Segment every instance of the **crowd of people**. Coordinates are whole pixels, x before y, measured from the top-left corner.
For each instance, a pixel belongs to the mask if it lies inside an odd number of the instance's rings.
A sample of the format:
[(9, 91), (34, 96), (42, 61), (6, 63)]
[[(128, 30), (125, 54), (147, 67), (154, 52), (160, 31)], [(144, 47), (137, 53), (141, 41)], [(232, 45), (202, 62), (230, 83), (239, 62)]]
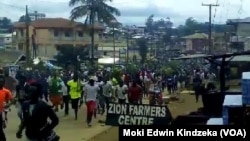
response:
[[(92, 118), (97, 116), (97, 114), (104, 114), (108, 107), (110, 102), (117, 102), (122, 104), (126, 103), (139, 104), (143, 103), (143, 98), (149, 98), (149, 93), (151, 86), (155, 87), (157, 85), (163, 92), (166, 87), (169, 94), (177, 94), (177, 88), (185, 87), (189, 75), (185, 75), (181, 73), (177, 73), (166, 76), (157, 74), (152, 71), (139, 71), (135, 74), (131, 74), (124, 72), (117, 78), (111, 76), (109, 71), (103, 70), (92, 72), (87, 71), (82, 73), (78, 72), (63, 71), (43, 72), (36, 70), (31, 71), (21, 70), (16, 73), (15, 78), (1, 71), (0, 80), (0, 119), (0, 133), (0, 141), (6, 141), (4, 133), (5, 122), (8, 116), (7, 114), (11, 105), (14, 103), (17, 108), (17, 114), (20, 120), (19, 129), (16, 134), (16, 138), (22, 138), (24, 128), (25, 130), (25, 136), (30, 140), (43, 141), (54, 141), (59, 140), (59, 136), (57, 136), (53, 129), (59, 124), (59, 119), (55, 113), (62, 109), (64, 110), (64, 115), (68, 117), (70, 106), (74, 114), (75, 120), (77, 120), (79, 108), (83, 105), (87, 106), (86, 120), (88, 127), (91, 127)], [(196, 70), (192, 76), (194, 88), (194, 90), (199, 91), (196, 87), (206, 80), (212, 81), (215, 79), (215, 75), (211, 73), (206, 74), (206, 78), (202, 71)], [(49, 118), (50, 122), (46, 119)]]

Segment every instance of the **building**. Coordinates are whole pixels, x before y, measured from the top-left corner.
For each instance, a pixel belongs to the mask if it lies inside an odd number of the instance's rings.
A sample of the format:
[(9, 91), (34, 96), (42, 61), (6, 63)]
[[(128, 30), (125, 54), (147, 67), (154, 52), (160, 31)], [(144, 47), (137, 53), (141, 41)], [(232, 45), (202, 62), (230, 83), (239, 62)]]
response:
[(12, 35), (13, 34), (0, 34), (0, 48), (3, 49), (10, 48), (8, 49), (13, 48)]
[[(73, 22), (67, 19), (59, 18), (43, 18), (45, 19), (41, 19), (34, 21), (32, 21), (29, 26), (30, 51), (32, 52), (36, 48), (37, 55), (40, 56), (53, 58), (52, 57), (57, 54), (57, 47), (60, 45), (73, 45), (74, 47), (79, 46), (85, 46), (91, 44), (90, 27), (91, 26), (85, 26), (81, 23), (77, 22)], [(18, 50), (25, 51), (26, 49), (26, 30), (25, 23), (21, 22), (17, 22), (19, 23), (14, 23), (13, 27), (15, 32), (16, 32), (16, 38), (17, 46)], [(100, 24), (96, 24), (94, 25), (95, 35), (95, 41), (96, 45), (99, 45), (100, 41), (99, 32), (103, 30), (103, 26), (99, 25)]]
[(231, 34), (230, 40), (231, 44), (231, 50), (234, 52), (241, 51), (246, 50), (244, 51), (250, 50), (250, 17), (243, 19), (231, 19), (227, 20), (227, 25), (231, 25), (234, 29), (234, 32), (232, 33)]
[(204, 33), (196, 33), (194, 34), (182, 37), (184, 40), (185, 38), (185, 46), (183, 51), (185, 52), (198, 53), (202, 53), (206, 52), (208, 47), (208, 43), (209, 39), (208, 40), (208, 35)]
[(126, 32), (127, 32), (131, 35), (144, 35), (145, 34), (145, 30), (146, 26), (140, 26), (132, 25), (134, 26), (130, 26), (126, 27)]

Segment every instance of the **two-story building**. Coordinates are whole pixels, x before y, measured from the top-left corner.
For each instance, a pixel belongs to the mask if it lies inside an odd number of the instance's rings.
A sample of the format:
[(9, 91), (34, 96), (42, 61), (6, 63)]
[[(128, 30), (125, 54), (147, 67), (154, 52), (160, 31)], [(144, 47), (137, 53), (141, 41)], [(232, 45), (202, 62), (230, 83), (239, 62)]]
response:
[(245, 50), (245, 51), (250, 50), (250, 17), (243, 19), (231, 19), (227, 20), (227, 25), (230, 25), (234, 27), (234, 33), (231, 34), (230, 43), (231, 41), (231, 48), (232, 52), (242, 51)]
[[(29, 31), (29, 37), (30, 51), (32, 52), (33, 51), (35, 45), (36, 51), (38, 56), (48, 57), (50, 58), (55, 57), (53, 56), (57, 54), (57, 47), (61, 45), (72, 45), (75, 47), (84, 47), (87, 45), (91, 44), (90, 27), (93, 27), (91, 26), (84, 26), (84, 24), (77, 22), (73, 22), (70, 20), (62, 18), (43, 18), (45, 19), (41, 19), (34, 21), (31, 22), (28, 27)], [(16, 38), (17, 46), (18, 50), (23, 51), (27, 50), (26, 49), (26, 24), (22, 22), (19, 22), (14, 24), (13, 28), (16, 33)], [(99, 25), (100, 24), (95, 24), (94, 27), (95, 45), (99, 45), (100, 43), (100, 36), (99, 32), (103, 30), (103, 26)]]
[(13, 34), (10, 33), (6, 34), (0, 34), (0, 48), (6, 49), (7, 48), (13, 48), (12, 35)]

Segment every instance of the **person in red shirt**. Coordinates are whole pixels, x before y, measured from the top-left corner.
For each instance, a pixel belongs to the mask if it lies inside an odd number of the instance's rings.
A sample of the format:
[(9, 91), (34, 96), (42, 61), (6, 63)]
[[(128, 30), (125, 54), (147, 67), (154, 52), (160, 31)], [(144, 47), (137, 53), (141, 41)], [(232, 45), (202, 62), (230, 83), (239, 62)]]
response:
[(6, 139), (3, 128), (4, 124), (3, 114), (5, 114), (4, 112), (5, 108), (10, 106), (10, 103), (13, 99), (12, 93), (8, 89), (4, 88), (5, 82), (4, 76), (0, 76), (0, 141), (6, 141)]
[(142, 98), (142, 88), (135, 82), (137, 81), (133, 81), (131, 86), (129, 87), (128, 92), (128, 97), (129, 103), (134, 104), (140, 104), (140, 102)]

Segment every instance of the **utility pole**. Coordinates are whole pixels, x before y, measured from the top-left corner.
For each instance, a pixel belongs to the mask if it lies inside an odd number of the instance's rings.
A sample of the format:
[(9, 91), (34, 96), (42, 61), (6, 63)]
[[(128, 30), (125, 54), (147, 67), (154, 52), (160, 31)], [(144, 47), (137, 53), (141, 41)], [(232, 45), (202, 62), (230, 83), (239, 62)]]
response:
[(203, 4), (202, 2), (202, 6), (206, 6), (209, 7), (209, 44), (208, 53), (211, 54), (212, 42), (212, 7), (217, 7), (220, 5), (216, 4)]
[(126, 64), (128, 67), (129, 61), (129, 39), (130, 37), (128, 31), (126, 34), (126, 42), (127, 46), (126, 53)]
[(29, 13), (29, 16), (32, 17), (31, 19), (36, 21), (37, 20), (45, 18), (47, 16), (43, 13), (39, 13), (38, 11), (34, 11), (33, 13)]
[(36, 11), (34, 12), (35, 20), (39, 19), (38, 18), (38, 12)]
[(29, 65), (30, 55), (30, 47), (29, 32), (29, 16), (28, 11), (28, 7), (26, 4), (26, 11), (25, 18), (26, 32), (26, 65), (28, 66)]

